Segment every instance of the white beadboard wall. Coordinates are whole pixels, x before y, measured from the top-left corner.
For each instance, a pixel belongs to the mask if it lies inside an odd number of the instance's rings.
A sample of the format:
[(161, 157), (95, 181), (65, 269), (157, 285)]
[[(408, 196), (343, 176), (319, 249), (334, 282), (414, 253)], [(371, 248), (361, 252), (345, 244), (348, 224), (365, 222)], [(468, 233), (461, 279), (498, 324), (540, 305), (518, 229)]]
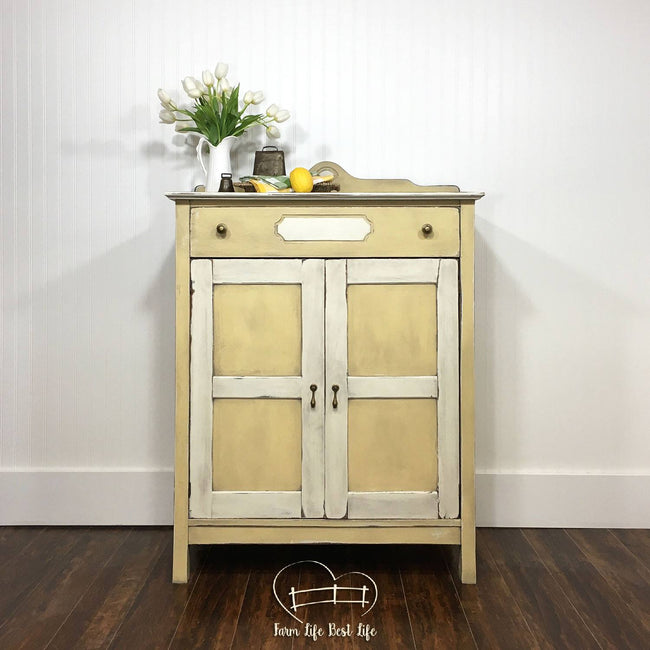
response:
[[(451, 183), (488, 193), (477, 205), (476, 332), (478, 518), (481, 525), (650, 526), (650, 255), (650, 4), (645, 0), (548, 0), (540, 3), (515, 0), (357, 0), (249, 2), (112, 0), (2, 0), (0, 176), (1, 279), (0, 523), (171, 523), (173, 438), (173, 206), (162, 193), (189, 189), (201, 180), (193, 149), (158, 120), (157, 87), (179, 94), (181, 78), (223, 60), (231, 64), (231, 77), (293, 112), (281, 139), (289, 168), (331, 158), (359, 177), (407, 177), (422, 183)], [(254, 148), (265, 141), (259, 134), (239, 147), (236, 172), (250, 173)]]

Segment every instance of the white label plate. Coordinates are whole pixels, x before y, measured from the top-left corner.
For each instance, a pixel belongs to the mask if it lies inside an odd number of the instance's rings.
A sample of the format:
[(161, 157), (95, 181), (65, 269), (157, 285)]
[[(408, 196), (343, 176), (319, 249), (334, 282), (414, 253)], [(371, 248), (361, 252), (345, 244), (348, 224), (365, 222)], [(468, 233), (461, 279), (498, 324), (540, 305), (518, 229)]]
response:
[(277, 223), (275, 229), (277, 234), (285, 241), (363, 241), (370, 235), (372, 228), (370, 221), (363, 215), (353, 215), (344, 217), (332, 216), (283, 216)]

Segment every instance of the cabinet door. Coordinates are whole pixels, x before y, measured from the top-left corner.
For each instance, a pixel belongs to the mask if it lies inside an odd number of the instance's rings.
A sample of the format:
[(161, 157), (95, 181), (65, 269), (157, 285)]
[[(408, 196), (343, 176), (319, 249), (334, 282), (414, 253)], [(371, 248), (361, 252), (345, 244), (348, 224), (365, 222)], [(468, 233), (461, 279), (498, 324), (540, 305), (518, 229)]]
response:
[(216, 260), (198, 259), (191, 262), (192, 289), (190, 363), (190, 517), (199, 518), (323, 517), (323, 396), (324, 264), (322, 260)]
[(459, 499), (459, 412), (458, 265), (455, 259), (358, 259), (326, 261), (326, 382), (329, 394), (326, 406), (325, 431), (325, 509), (327, 517), (356, 519), (377, 518), (457, 518)]

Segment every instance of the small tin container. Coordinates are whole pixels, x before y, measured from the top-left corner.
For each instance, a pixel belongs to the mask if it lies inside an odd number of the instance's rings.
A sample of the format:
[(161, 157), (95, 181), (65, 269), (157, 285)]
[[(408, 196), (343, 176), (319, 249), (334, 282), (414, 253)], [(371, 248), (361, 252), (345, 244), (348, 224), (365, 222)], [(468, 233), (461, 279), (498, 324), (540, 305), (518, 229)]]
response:
[(284, 152), (273, 145), (266, 145), (261, 151), (257, 151), (255, 155), (253, 171), (253, 175), (268, 176), (282, 176), (286, 175)]

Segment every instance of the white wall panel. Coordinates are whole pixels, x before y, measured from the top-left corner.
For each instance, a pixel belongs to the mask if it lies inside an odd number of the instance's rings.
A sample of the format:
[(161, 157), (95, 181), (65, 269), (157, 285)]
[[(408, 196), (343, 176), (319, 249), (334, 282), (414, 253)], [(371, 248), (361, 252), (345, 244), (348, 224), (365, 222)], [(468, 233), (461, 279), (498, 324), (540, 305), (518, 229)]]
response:
[[(642, 0), (550, 0), (546, 2), (451, 0), (334, 0), (324, 5), (295, 1), (237, 3), (200, 0), (149, 3), (142, 0), (3, 0), (1, 17), (0, 243), (0, 471), (163, 469), (171, 467), (173, 451), (173, 206), (162, 193), (188, 189), (202, 180), (192, 148), (168, 126), (157, 124), (157, 87), (179, 94), (181, 78), (225, 59), (231, 66), (231, 77), (292, 111), (292, 119), (281, 126), (288, 168), (331, 158), (357, 176), (407, 177), (419, 182), (452, 183), (488, 194), (477, 206), (477, 466), (485, 473), (650, 475), (650, 411), (646, 394), (650, 379), (649, 323), (650, 157), (650, 4)], [(237, 173), (251, 172), (253, 151), (266, 140), (260, 133), (242, 142), (235, 156)]]

